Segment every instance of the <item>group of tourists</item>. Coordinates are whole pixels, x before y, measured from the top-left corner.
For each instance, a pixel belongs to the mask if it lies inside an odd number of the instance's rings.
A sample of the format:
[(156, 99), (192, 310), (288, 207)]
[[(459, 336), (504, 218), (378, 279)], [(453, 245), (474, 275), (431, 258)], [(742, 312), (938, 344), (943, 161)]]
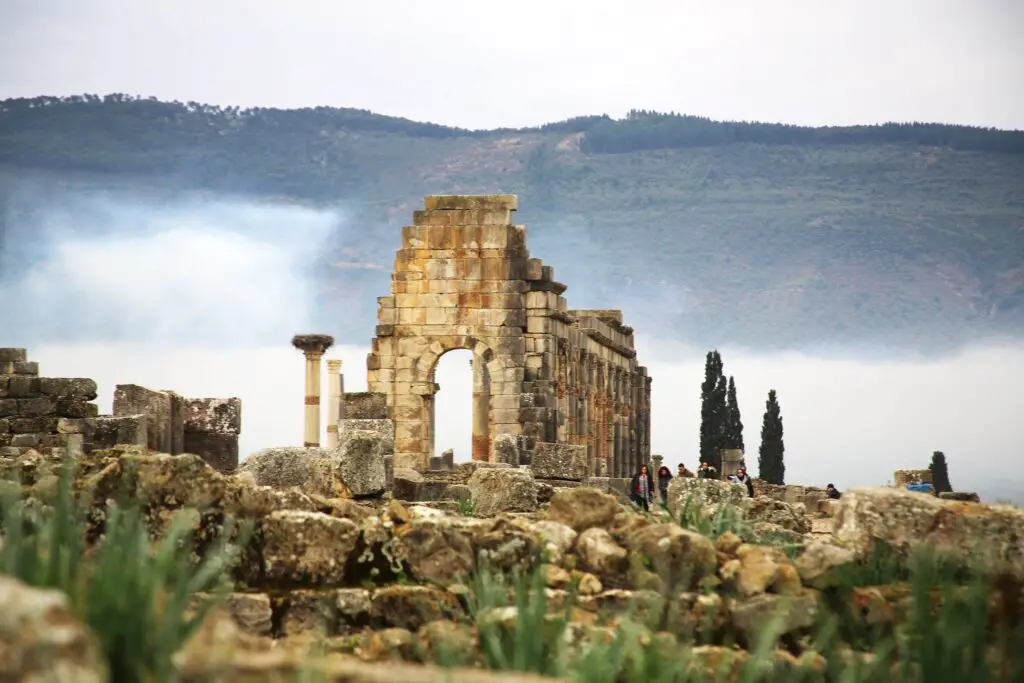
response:
[[(662, 503), (667, 504), (669, 483), (675, 477), (685, 478), (718, 479), (716, 468), (706, 462), (702, 462), (695, 473), (687, 469), (683, 463), (679, 464), (677, 472), (674, 476), (668, 466), (661, 466), (658, 470), (656, 477), (657, 488), (655, 488), (655, 478), (651, 474), (647, 465), (642, 465), (639, 472), (632, 479), (630, 487), (631, 498), (636, 505), (648, 512), (655, 499), (655, 490), (659, 494)], [(745, 485), (748, 497), (754, 497), (752, 478), (748, 474), (745, 467), (740, 467), (735, 474), (727, 477), (728, 482)]]

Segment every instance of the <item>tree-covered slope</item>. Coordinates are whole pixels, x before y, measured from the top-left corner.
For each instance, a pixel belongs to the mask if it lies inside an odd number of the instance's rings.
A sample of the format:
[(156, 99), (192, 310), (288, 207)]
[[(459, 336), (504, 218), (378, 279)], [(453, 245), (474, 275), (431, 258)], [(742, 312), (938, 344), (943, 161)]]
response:
[(898, 344), (933, 350), (994, 334), (1024, 332), (1024, 132), (917, 123), (835, 128), (716, 121), (690, 116), (634, 112), (621, 122), (603, 116), (585, 117), (529, 129), (471, 131), (348, 109), (244, 110), (114, 95), (3, 101), (0, 105), (0, 180), (8, 193), (27, 174), (109, 186), (127, 184), (238, 193), (316, 203), (345, 203), (360, 229), (324, 259), (336, 263), (338, 254), (383, 266), (383, 270), (328, 269), (327, 292), (349, 291), (358, 283), (367, 298), (355, 342), (368, 334), (374, 293), (384, 293), (400, 226), (427, 193), (516, 192), (532, 251), (554, 265), (573, 305), (623, 306), (635, 327), (704, 344), (738, 343), (760, 347), (848, 344)]

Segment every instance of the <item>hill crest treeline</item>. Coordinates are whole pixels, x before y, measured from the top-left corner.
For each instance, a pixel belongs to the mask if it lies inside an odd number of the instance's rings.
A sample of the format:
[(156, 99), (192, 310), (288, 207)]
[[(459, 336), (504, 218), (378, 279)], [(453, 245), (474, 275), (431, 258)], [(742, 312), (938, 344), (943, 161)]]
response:
[(147, 134), (150, 138), (160, 133), (177, 138), (164, 144), (178, 146), (200, 143), (199, 138), (244, 137), (265, 133), (327, 136), (340, 131), (398, 134), (421, 138), (479, 138), (512, 133), (584, 133), (579, 150), (590, 155), (740, 144), (785, 145), (908, 145), (1024, 155), (1024, 131), (925, 122), (889, 123), (871, 125), (811, 127), (751, 121), (716, 121), (706, 117), (634, 109), (621, 121), (605, 115), (577, 117), (536, 127), (473, 130), (376, 114), (364, 109), (321, 107), (294, 109), (224, 107), (193, 102), (168, 102), (123, 94), (83, 95), (64, 97), (45, 96), (0, 100), (0, 161), (22, 164), (48, 156), (35, 139), (30, 150), (16, 143), (18, 138), (39, 129), (91, 136), (117, 133), (129, 142), (133, 134)]

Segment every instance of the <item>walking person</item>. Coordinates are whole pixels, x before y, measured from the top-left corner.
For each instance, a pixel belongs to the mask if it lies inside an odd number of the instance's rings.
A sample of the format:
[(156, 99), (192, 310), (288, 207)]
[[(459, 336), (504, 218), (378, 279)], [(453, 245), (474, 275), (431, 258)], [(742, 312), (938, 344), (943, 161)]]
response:
[(673, 476), (670, 470), (667, 466), (661, 466), (657, 472), (658, 488), (660, 495), (663, 504), (667, 505), (668, 495), (668, 488)]
[(654, 490), (653, 479), (648, 469), (647, 465), (642, 465), (638, 474), (634, 476), (631, 482), (631, 495), (634, 502), (646, 512), (650, 512), (650, 505), (653, 501)]

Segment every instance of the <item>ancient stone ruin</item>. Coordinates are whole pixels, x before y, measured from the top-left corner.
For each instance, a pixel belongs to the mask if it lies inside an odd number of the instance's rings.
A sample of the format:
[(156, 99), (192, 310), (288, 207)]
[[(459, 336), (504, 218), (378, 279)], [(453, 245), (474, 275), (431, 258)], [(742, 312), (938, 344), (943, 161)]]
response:
[(199, 455), (218, 471), (233, 471), (238, 465), (238, 439), (241, 429), (241, 401), (237, 398), (185, 398), (172, 391), (155, 391), (131, 384), (116, 385), (112, 415), (100, 415), (96, 404), (97, 386), (93, 379), (40, 377), (38, 363), (29, 361), (26, 350), (21, 348), (0, 348), (0, 455), (11, 455), (31, 448), (45, 453), (69, 450), (73, 456), (119, 445), (131, 445), (174, 455), (189, 453)]
[(568, 286), (554, 280), (554, 269), (528, 253), (525, 227), (510, 222), (518, 202), (514, 195), (426, 196), (424, 210), (414, 212), (413, 225), (403, 228), (401, 248), (397, 251), (390, 295), (379, 297), (378, 326), (367, 361), (369, 394), (345, 394), (343, 413), (356, 397), (362, 406), (378, 408), (359, 417), (394, 420), (394, 467), (426, 470), (434, 457), (435, 371), (440, 356), (455, 349), (472, 350), (474, 379), (473, 460), (514, 465), (530, 465), (537, 477), (578, 481), (588, 477), (627, 477), (650, 459), (650, 376), (637, 362), (632, 329), (624, 324), (620, 310), (570, 310), (563, 295)]

